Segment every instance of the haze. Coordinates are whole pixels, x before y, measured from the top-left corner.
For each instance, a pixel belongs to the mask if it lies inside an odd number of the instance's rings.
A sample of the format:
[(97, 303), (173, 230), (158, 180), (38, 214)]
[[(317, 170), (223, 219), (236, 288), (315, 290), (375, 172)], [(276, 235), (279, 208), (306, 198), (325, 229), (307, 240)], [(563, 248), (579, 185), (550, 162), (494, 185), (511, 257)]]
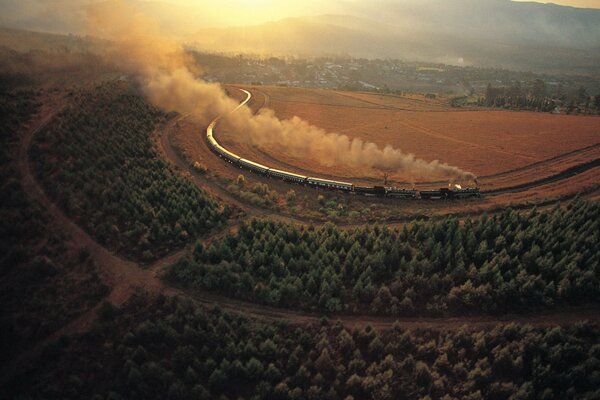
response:
[[(135, 4), (147, 13), (159, 16), (164, 25), (177, 34), (190, 33), (206, 27), (213, 27), (253, 25), (284, 18), (328, 14), (340, 14), (358, 16), (372, 16), (379, 13), (386, 14), (390, 8), (409, 6), (414, 8), (418, 4), (422, 3), (415, 0), (334, 0), (325, 2), (316, 0), (295, 1), (257, 0), (228, 0), (218, 1), (212, 0), (199, 2), (192, 0), (129, 0), (130, 4)], [(0, 24), (8, 27), (50, 31), (60, 33), (80, 33), (84, 29), (82, 16), (87, 6), (107, 2), (102, 0), (55, 0), (50, 2), (41, 0), (0, 0)], [(568, 6), (586, 8), (600, 8), (600, 0), (559, 0), (551, 3)], [(426, 1), (432, 8), (437, 4), (443, 5), (447, 0)], [(480, 3), (510, 3), (508, 0), (494, 0)]]
[[(199, 51), (297, 56), (339, 55), (370, 58), (393, 58), (470, 66), (498, 67), (541, 72), (596, 73), (599, 65), (600, 29), (600, 0), (584, 0), (562, 1), (564, 5), (593, 8), (577, 8), (533, 2), (520, 2), (505, 0), (375, 0), (291, 1), (283, 2), (272, 0), (231, 0), (198, 2), (189, 0), (173, 0), (153, 1), (126, 0), (131, 7), (157, 21), (162, 32), (178, 38)], [(38, 0), (4, 1), (0, 2), (0, 26), (56, 33), (90, 34), (84, 22), (90, 10), (114, 7), (111, 1), (85, 0), (59, 0), (48, 2)]]

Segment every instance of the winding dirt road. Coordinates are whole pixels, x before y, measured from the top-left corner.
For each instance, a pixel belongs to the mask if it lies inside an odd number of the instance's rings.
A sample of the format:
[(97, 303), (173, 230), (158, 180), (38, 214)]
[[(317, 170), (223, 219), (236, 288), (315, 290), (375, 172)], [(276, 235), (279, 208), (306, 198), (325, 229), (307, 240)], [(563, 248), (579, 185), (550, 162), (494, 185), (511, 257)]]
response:
[[(33, 175), (29, 161), (28, 150), (34, 135), (45, 127), (59, 109), (49, 113), (23, 135), (19, 147), (18, 165), (26, 195), (32, 200), (39, 203), (48, 210), (54, 220), (72, 239), (70, 245), (87, 248), (98, 267), (102, 278), (111, 289), (107, 301), (117, 306), (123, 304), (136, 290), (141, 289), (151, 294), (179, 295), (191, 298), (199, 303), (211, 306), (216, 305), (227, 311), (241, 314), (268, 321), (281, 320), (297, 323), (317, 323), (322, 317), (322, 313), (303, 312), (266, 306), (234, 299), (197, 289), (188, 289), (166, 285), (160, 278), (163, 269), (173, 263), (188, 252), (184, 249), (157, 261), (148, 267), (124, 259), (105, 248), (67, 217), (47, 196)], [(536, 326), (542, 326), (568, 324), (584, 319), (600, 322), (600, 313), (597, 307), (586, 307), (527, 314), (515, 314), (499, 316), (474, 316), (443, 318), (399, 318), (356, 315), (332, 314), (327, 316), (332, 320), (338, 320), (351, 327), (359, 327), (369, 325), (380, 328), (388, 328), (396, 323), (407, 329), (429, 328), (450, 329), (466, 326), (470, 329), (478, 329), (496, 324), (527, 323)], [(82, 332), (88, 329), (95, 316), (96, 307), (56, 332), (52, 337)], [(189, 168), (176, 154), (168, 141), (168, 125), (163, 131), (161, 142), (165, 145), (163, 149), (171, 161), (180, 168), (185, 169)], [(219, 192), (214, 185), (208, 184), (208, 190), (213, 190), (224, 199), (253, 214), (258, 211), (234, 199), (226, 192)], [(208, 240), (216, 240), (236, 227), (231, 225)], [(196, 175), (195, 182), (206, 190), (205, 181)], [(260, 210), (257, 214), (271, 217), (271, 211)]]

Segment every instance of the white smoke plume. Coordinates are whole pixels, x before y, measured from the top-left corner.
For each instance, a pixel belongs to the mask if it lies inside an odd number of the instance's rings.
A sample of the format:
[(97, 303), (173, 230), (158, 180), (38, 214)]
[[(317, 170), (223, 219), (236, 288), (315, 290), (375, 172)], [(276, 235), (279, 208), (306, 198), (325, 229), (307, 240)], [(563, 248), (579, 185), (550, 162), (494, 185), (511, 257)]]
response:
[[(183, 114), (189, 114), (205, 124), (218, 115), (225, 114), (237, 106), (236, 102), (227, 96), (223, 89), (217, 84), (208, 83), (196, 78), (198, 68), (177, 41), (162, 34), (155, 23), (137, 11), (123, 0), (104, 2), (102, 7), (90, 7), (88, 14), (90, 33), (113, 41), (115, 46), (108, 56), (122, 68), (137, 79), (143, 91), (152, 103), (168, 111), (175, 110)], [(254, 116), (248, 107), (244, 107), (228, 117), (228, 122), (239, 132), (258, 146), (271, 145), (280, 146), (281, 150), (297, 157), (316, 156), (325, 166), (348, 165), (358, 168), (375, 169), (394, 173), (407, 179), (431, 179), (466, 180), (475, 178), (473, 174), (437, 161), (427, 162), (390, 146), (380, 147), (372, 143), (334, 133), (329, 133), (296, 117), (288, 120), (279, 120), (271, 110), (265, 109)]]

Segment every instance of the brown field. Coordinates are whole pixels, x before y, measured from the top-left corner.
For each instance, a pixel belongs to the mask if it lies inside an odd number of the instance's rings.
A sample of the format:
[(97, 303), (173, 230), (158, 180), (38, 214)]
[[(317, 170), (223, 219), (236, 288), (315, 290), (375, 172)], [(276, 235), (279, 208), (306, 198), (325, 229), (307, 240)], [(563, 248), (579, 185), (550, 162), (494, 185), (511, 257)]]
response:
[[(449, 214), (473, 214), (501, 209), (507, 206), (521, 206), (531, 204), (547, 204), (582, 193), (589, 198), (595, 199), (600, 189), (600, 167), (591, 168), (577, 175), (511, 192), (460, 201), (405, 201), (393, 199), (379, 199), (348, 195), (295, 185), (267, 178), (235, 167), (223, 161), (208, 149), (205, 139), (204, 127), (187, 120), (181, 120), (176, 124), (170, 137), (174, 146), (184, 153), (189, 162), (199, 162), (208, 169), (207, 175), (211, 186), (225, 188), (241, 174), (245, 176), (247, 189), (259, 182), (266, 183), (283, 198), (286, 192), (293, 189), (297, 194), (297, 200), (291, 205), (284, 200), (265, 214), (275, 213), (317, 221), (325, 219), (351, 223), (381, 221), (394, 222), (421, 215), (438, 216)], [(541, 114), (494, 111), (455, 111), (446, 107), (445, 111), (418, 112), (402, 112), (402, 115), (422, 115), (443, 116), (456, 122), (461, 115), (475, 115), (482, 123), (484, 115), (507, 116), (501, 124), (507, 130), (507, 121), (542, 121), (550, 130), (555, 141), (547, 141), (554, 146), (533, 146), (538, 137), (534, 133), (529, 143), (513, 135), (515, 143), (511, 151), (527, 153), (529, 158), (520, 163), (501, 152), (492, 150), (495, 142), (487, 135), (477, 143), (488, 146), (479, 152), (483, 156), (469, 158), (472, 154), (462, 146), (449, 146), (447, 150), (464, 158), (463, 165), (469, 161), (480, 164), (489, 173), (479, 179), (482, 190), (512, 187), (556, 175), (568, 169), (600, 158), (600, 135), (598, 131), (599, 117), (572, 117)], [(301, 159), (258, 149), (238, 139), (237, 135), (217, 127), (217, 137), (224, 146), (243, 156), (271, 166), (328, 177), (373, 184), (382, 183), (378, 172), (370, 176), (342, 168), (329, 170)], [(375, 97), (375, 101), (403, 101), (403, 107), (421, 107), (426, 100), (422, 97), (399, 99), (387, 95), (378, 100), (376, 95), (279, 88), (260, 88), (251, 88), (253, 96), (250, 106), (254, 111), (266, 104), (280, 110), (292, 104), (279, 100), (288, 90), (293, 101), (313, 101), (320, 96), (331, 103), (337, 99), (343, 104), (356, 101), (357, 97)], [(573, 127), (563, 126), (575, 139), (559, 145), (560, 130), (545, 120), (574, 121), (583, 127), (578, 135)], [(345, 216), (331, 217), (317, 200), (320, 195), (336, 201), (346, 211)], [(315, 115), (324, 120), (329, 108), (348, 109), (346, 118), (357, 118), (351, 114), (360, 109), (353, 106), (319, 106), (314, 104)], [(423, 148), (418, 155), (433, 153), (431, 143), (443, 140), (422, 134), (423, 140), (430, 148)], [(229, 94), (240, 101), (244, 96), (233, 87), (228, 87)], [(446, 185), (439, 183), (417, 184), (417, 188)], [(383, 115), (391, 110), (370, 108)], [(348, 124), (343, 118), (338, 116), (341, 124)], [(306, 113), (306, 104), (298, 109)], [(421, 123), (426, 126), (425, 118)]]
[[(589, 116), (552, 115), (546, 113), (450, 109), (442, 99), (426, 99), (421, 96), (404, 97), (363, 93), (271, 87), (256, 87), (251, 89), (254, 94), (254, 106), (266, 103), (281, 119), (298, 116), (323, 129), (374, 142), (381, 146), (390, 145), (429, 161), (436, 159), (461, 168), (484, 178), (484, 182), (492, 187), (496, 186), (486, 177), (517, 169), (592, 145), (600, 144), (600, 118)], [(381, 179), (382, 173), (378, 171), (358, 171), (346, 166), (327, 167), (312, 159), (301, 159), (274, 147), (258, 149), (240, 142), (235, 133), (221, 130), (219, 137), (223, 144), (241, 155), (259, 162), (308, 174), (372, 183)], [(391, 174), (390, 178), (401, 182), (406, 180), (400, 175)], [(538, 168), (543, 173), (548, 170), (543, 165)], [(591, 152), (598, 156), (597, 148)]]

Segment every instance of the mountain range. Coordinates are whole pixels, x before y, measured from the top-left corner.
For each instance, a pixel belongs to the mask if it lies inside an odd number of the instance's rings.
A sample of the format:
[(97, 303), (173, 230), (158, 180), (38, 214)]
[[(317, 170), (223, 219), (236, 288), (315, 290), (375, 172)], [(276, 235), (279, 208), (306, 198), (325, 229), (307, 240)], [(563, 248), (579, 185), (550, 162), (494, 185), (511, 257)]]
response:
[(372, 9), (354, 10), (357, 15), (329, 15), (289, 18), (264, 24), (223, 28), (207, 28), (187, 37), (187, 41), (200, 49), (216, 51), (309, 55), (321, 54), (336, 55), (348, 55), (370, 58), (397, 58), (411, 60), (433, 61), (461, 65), (470, 65), (555, 72), (587, 72), (600, 70), (600, 10), (566, 7), (549, 4), (511, 2), (506, 0), (408, 0), (401, 3), (382, 2)]
[[(600, 73), (600, 10), (575, 8), (548, 4), (502, 0), (331, 0), (320, 8), (315, 0), (308, 0), (316, 12), (325, 11), (329, 14), (309, 16), (299, 15), (263, 22), (255, 16), (262, 10), (257, 4), (257, 12), (229, 26), (227, 14), (239, 13), (247, 9), (235, 9), (235, 0), (223, 0), (221, 10), (212, 2), (198, 2), (194, 7), (156, 1), (125, 0), (141, 11), (158, 20), (165, 31), (183, 38), (187, 44), (200, 50), (223, 52), (249, 52), (262, 54), (315, 56), (324, 55), (342, 55), (371, 58), (393, 58), (536, 71), (541, 72)], [(85, 33), (85, 11), (87, 7), (110, 7), (111, 1), (83, 0), (54, 0), (50, 2), (40, 0), (0, 1), (0, 25), (13, 28), (80, 34)], [(281, 14), (272, 10), (272, 16)], [(246, 8), (252, 4), (244, 2)]]

